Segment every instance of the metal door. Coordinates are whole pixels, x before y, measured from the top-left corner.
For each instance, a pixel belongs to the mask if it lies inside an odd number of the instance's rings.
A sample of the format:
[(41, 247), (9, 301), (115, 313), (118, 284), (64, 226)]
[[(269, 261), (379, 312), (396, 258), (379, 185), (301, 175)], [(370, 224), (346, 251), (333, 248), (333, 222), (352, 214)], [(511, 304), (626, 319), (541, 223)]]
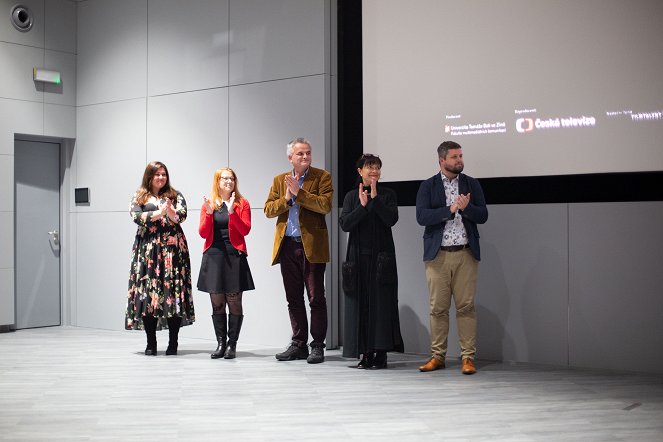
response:
[(61, 318), (60, 270), (60, 145), (53, 143), (15, 140), (15, 269), (16, 329), (60, 325)]

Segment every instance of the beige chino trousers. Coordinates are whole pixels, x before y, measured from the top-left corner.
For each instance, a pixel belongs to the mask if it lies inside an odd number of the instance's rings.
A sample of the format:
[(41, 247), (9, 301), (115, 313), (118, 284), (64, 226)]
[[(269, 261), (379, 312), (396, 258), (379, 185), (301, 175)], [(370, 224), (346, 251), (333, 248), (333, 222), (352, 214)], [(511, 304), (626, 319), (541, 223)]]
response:
[(451, 252), (440, 250), (433, 260), (425, 262), (425, 270), (430, 296), (430, 313), (431, 351), (432, 357), (444, 362), (448, 344), (449, 322), (449, 311), (452, 297), (455, 304), (457, 325), (462, 358), (474, 359), (476, 351), (476, 317), (474, 300), (475, 296), (478, 271), (478, 262), (472, 254), (471, 249), (467, 248), (459, 251)]

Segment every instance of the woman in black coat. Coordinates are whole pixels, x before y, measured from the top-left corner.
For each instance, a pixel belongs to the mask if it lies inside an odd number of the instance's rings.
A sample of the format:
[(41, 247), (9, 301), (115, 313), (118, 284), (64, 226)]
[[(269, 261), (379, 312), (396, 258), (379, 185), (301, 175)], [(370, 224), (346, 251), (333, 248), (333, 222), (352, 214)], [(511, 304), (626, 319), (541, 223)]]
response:
[(396, 194), (390, 189), (377, 185), (381, 172), (382, 163), (378, 156), (364, 153), (356, 163), (359, 180), (358, 188), (350, 191), (346, 194), (339, 222), (342, 230), (349, 233), (347, 257), (344, 266), (345, 317), (343, 357), (362, 357), (356, 368), (387, 368), (387, 351), (404, 352), (403, 343), (400, 331), (398, 307), (398, 285), (394, 244), (391, 228), (399, 220)]

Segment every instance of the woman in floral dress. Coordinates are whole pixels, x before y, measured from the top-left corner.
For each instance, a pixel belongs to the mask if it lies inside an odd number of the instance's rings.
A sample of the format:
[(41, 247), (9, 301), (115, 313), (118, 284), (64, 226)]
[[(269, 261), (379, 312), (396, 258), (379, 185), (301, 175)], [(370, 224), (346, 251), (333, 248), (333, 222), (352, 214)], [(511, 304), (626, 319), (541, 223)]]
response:
[(186, 203), (182, 194), (171, 187), (167, 167), (162, 162), (154, 161), (147, 165), (143, 177), (141, 186), (132, 198), (130, 213), (133, 220), (138, 226), (132, 252), (131, 268), (128, 287), (125, 329), (130, 330), (145, 329), (147, 340), (146, 355), (157, 355), (156, 330), (169, 329), (169, 343), (165, 355), (177, 355), (179, 326), (191, 325), (195, 320), (191, 283), (189, 250), (185, 236), (180, 224), (186, 219), (187, 213)]

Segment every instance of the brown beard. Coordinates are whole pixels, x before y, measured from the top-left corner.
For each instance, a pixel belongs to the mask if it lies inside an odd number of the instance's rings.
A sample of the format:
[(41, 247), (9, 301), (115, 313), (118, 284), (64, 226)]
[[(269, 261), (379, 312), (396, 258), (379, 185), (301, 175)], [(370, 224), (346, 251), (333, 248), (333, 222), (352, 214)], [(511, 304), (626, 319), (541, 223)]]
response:
[(464, 165), (457, 166), (456, 168), (452, 168), (447, 165), (444, 166), (444, 167), (446, 171), (451, 172), (449, 173), (459, 174), (463, 171), (464, 167)]

